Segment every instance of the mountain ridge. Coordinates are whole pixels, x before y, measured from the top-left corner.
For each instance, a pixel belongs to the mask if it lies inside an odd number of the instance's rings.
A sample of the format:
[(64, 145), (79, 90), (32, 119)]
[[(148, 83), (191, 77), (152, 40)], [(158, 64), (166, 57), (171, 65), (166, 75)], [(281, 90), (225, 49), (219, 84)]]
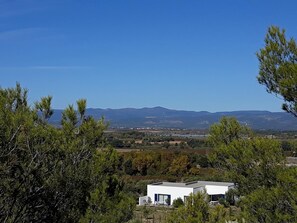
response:
[[(213, 123), (218, 122), (221, 117), (228, 116), (236, 117), (239, 122), (256, 130), (278, 130), (282, 131), (297, 130), (297, 118), (295, 118), (290, 114), (283, 112), (275, 112), (256, 110), (226, 111), (217, 112), (199, 111), (175, 110), (158, 106), (150, 108), (149, 107), (139, 108), (126, 108), (114, 109), (108, 108), (104, 109), (100, 108), (90, 108), (86, 109), (86, 115), (92, 116), (96, 119), (103, 117), (110, 123), (110, 127), (115, 128), (168, 128), (191, 129), (208, 129)], [(55, 125), (59, 125), (62, 115), (62, 109), (54, 109), (54, 113), (49, 122)]]

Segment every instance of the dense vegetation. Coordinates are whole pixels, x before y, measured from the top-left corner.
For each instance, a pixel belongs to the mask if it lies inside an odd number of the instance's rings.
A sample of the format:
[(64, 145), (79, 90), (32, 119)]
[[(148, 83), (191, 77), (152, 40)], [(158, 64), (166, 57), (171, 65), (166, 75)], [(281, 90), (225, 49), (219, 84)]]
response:
[(13, 89), (0, 89), (0, 174), (1, 178), (0, 185), (0, 222), (112, 222), (125, 222), (132, 217), (134, 202), (122, 189), (124, 185), (118, 175), (119, 163), (119, 157), (113, 149), (98, 150), (103, 144), (103, 131), (107, 128), (102, 120), (96, 121), (91, 117), (85, 117), (86, 100), (77, 100), (77, 112), (72, 105), (66, 108), (61, 121), (62, 127), (58, 129), (46, 123), (52, 114), (51, 103), (51, 97), (45, 97), (35, 104), (35, 108), (31, 108), (27, 102), (27, 92), (18, 85)]

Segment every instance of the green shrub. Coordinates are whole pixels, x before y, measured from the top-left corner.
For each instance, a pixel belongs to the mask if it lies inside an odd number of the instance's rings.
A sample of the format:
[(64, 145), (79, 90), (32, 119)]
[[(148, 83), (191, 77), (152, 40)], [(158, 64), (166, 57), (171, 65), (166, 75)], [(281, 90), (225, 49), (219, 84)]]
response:
[(184, 205), (184, 202), (183, 201), (180, 197), (174, 200), (173, 201), (173, 207), (177, 208)]
[(225, 201), (227, 200), (223, 198), (219, 198), (218, 203), (219, 201), (219, 204), (223, 205), (225, 207), (229, 207), (230, 206), (229, 202)]

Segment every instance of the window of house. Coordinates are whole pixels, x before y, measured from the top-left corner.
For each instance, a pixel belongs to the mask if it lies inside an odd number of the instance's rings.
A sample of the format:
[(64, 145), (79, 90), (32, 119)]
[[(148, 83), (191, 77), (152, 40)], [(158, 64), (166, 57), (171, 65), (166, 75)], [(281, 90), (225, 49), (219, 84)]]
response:
[(155, 202), (161, 204), (166, 204), (170, 205), (171, 203), (171, 195), (165, 194), (155, 194)]
[(217, 201), (221, 198), (222, 198), (226, 197), (222, 194), (218, 194), (214, 195), (210, 195), (210, 201)]

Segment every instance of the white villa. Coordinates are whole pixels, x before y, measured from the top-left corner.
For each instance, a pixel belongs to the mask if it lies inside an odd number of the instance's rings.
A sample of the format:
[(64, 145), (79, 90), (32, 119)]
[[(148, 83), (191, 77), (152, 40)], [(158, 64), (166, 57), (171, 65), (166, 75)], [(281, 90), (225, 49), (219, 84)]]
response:
[(172, 205), (173, 201), (178, 198), (181, 198), (184, 202), (191, 193), (195, 194), (196, 193), (205, 191), (207, 195), (209, 195), (211, 202), (220, 200), (218, 198), (224, 198), (226, 193), (229, 189), (234, 188), (234, 183), (228, 182), (199, 181), (195, 181), (193, 182), (181, 183), (167, 182), (163, 182), (155, 183), (147, 185), (147, 196), (141, 197), (139, 199), (139, 205), (142, 205), (150, 203), (153, 204), (163, 204)]

